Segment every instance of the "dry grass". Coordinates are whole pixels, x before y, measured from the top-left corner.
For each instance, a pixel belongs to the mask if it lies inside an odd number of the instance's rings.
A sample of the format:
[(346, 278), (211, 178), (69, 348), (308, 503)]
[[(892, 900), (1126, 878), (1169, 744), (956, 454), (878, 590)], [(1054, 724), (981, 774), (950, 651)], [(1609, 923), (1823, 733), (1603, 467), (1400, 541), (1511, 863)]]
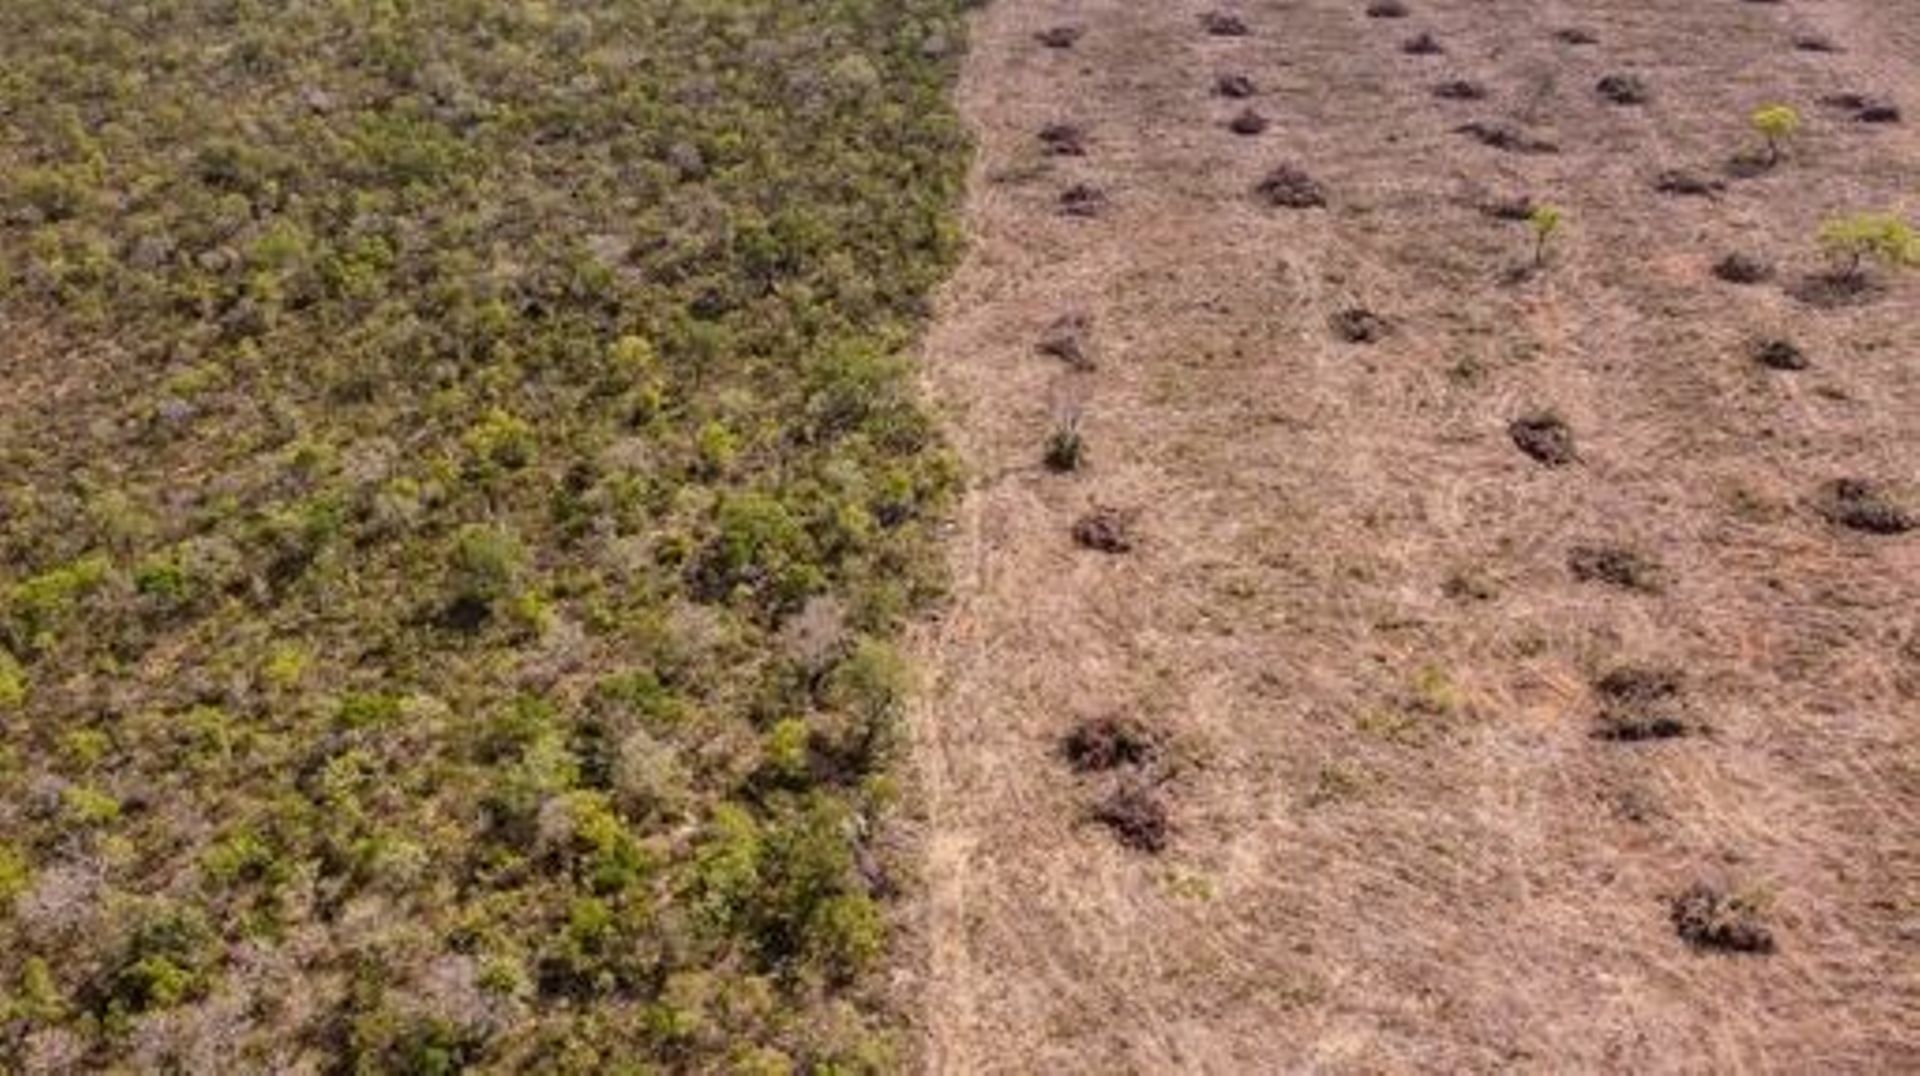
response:
[[(1004, 3), (982, 12), (962, 102), (981, 141), (969, 221), (974, 253), (948, 290), (928, 352), (932, 383), (978, 476), (955, 546), (959, 597), (922, 646), (932, 671), (916, 723), (928, 816), (921, 992), (926, 1069), (937, 1072), (1894, 1071), (1920, 1067), (1912, 920), (1919, 894), (1920, 541), (1832, 525), (1817, 498), (1841, 476), (1911, 486), (1920, 475), (1920, 287), (1907, 280), (1865, 305), (1813, 311), (1781, 286), (1820, 267), (1810, 240), (1822, 217), (1867, 206), (1915, 213), (1913, 128), (1844, 122), (1811, 106), (1839, 89), (1920, 101), (1920, 7), (1870, 2), (1421, 0), (1401, 22), (1372, 20), (1356, 0), (1239, 3), (1247, 37), (1202, 33), (1199, 3)], [(1056, 752), (1074, 713), (1127, 711), (1197, 748), (1171, 800), (1171, 843), (1157, 858), (1131, 852), (1089, 826)], [(1629, 744), (1594, 738), (1591, 683), (1626, 665), (1674, 667), (1714, 735)], [(1773, 954), (1744, 960), (1695, 949), (1675, 934), (1672, 895), (1723, 871), (1768, 891)], [(1657, 195), (1655, 176), (1683, 168), (1720, 181), (1753, 107), (1795, 103), (1809, 120), (1786, 165), (1704, 199)], [(1088, 501), (1144, 506), (1155, 540), (1123, 558), (1097, 556), (1056, 538)], [(1081, 377), (1091, 464), (1072, 476), (1032, 467), (1061, 378)], [(1086, 309), (1102, 328), (1100, 372), (1073, 376), (1032, 350), (1036, 330), (1063, 309)], [(1521, 194), (1564, 208), (1569, 222), (1544, 273), (1508, 275), (1532, 253), (1526, 231), (1479, 208)], [(1574, 547), (1632, 548), (1662, 567), (1657, 591), (1589, 585), (1567, 568)], [(1508, 423), (1550, 409), (1579, 433), (1579, 465), (1543, 468), (1513, 449)], [(1038, 128), (1068, 111), (1101, 136), (1089, 155), (1016, 172)], [(1327, 193), (1324, 209), (1273, 209), (1252, 192), (1282, 162), (1307, 170)], [(1730, 290), (1710, 267), (1735, 246), (1780, 266), (1778, 282)], [(1465, 123), (1507, 126), (1558, 147), (1558, 153), (1505, 153), (1453, 133)], [(1362, 305), (1395, 327), (1371, 348), (1339, 342), (1327, 319)], [(1791, 339), (1820, 361), (1785, 374), (1749, 357), (1755, 336)], [(1054, 199), (1077, 182), (1112, 196), (1097, 221), (1060, 218)], [(1624, 110), (1593, 93), (1600, 77), (1623, 69), (1646, 81), (1648, 101)], [(1087, 29), (1070, 54), (1037, 48), (1033, 34), (1067, 15)], [(1236, 138), (1222, 125), (1248, 103), (1274, 122), (1258, 139)], [(1260, 91), (1244, 103), (1211, 92), (1221, 72), (1244, 73)], [(1485, 100), (1442, 100), (1430, 88), (1448, 78), (1483, 84)], [(1433, 32), (1445, 59), (1402, 55), (1412, 32)], [(1795, 50), (1816, 33), (1845, 51)]]

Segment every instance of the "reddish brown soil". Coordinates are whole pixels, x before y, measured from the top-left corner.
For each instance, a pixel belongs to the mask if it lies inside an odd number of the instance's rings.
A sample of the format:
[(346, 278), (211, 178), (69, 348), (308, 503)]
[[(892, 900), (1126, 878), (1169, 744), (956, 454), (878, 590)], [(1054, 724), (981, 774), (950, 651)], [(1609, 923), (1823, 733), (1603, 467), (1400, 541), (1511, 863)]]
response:
[[(1849, 89), (1920, 102), (1920, 4), (1867, 0), (1423, 0), (1389, 33), (1355, 0), (1246, 0), (1247, 37), (1209, 36), (1195, 0), (996, 0), (978, 13), (962, 102), (981, 145), (968, 218), (973, 254), (948, 289), (926, 353), (930, 386), (975, 483), (955, 539), (956, 596), (921, 648), (928, 679), (912, 727), (926, 805), (926, 864), (915, 907), (923, 961), (901, 973), (924, 1021), (920, 1066), (933, 1073), (1920, 1072), (1920, 535), (1847, 526), (1834, 482), (1856, 478), (1910, 506), (1920, 483), (1920, 280), (1887, 278), (1868, 301), (1823, 308), (1796, 301), (1785, 288), (1824, 267), (1812, 240), (1823, 218), (1860, 209), (1920, 213), (1915, 125), (1861, 123), (1816, 101)], [(1061, 762), (1062, 740), (1085, 713), (1129, 713), (1184, 746), (1160, 831), (1147, 809), (1089, 826), (1091, 786)], [(1781, 166), (1700, 198), (1654, 191), (1667, 170), (1713, 177), (1754, 141), (1745, 117), (1775, 100), (1798, 107), (1806, 123)], [(1595, 735), (1597, 714), (1648, 699), (1598, 697), (1595, 685), (1619, 668), (1672, 669), (1678, 693), (1652, 698), (1690, 734), (1632, 742)], [(1123, 557), (1094, 556), (1061, 537), (1090, 502), (1139, 506), (1154, 540)], [(1101, 368), (1078, 374), (1033, 353), (1036, 326), (1084, 307), (1100, 326)], [(1566, 214), (1544, 270), (1501, 284), (1533, 252), (1527, 229), (1480, 208), (1519, 191)], [(1514, 449), (1508, 422), (1547, 409), (1579, 433), (1579, 465), (1545, 468)], [(1033, 463), (1068, 382), (1083, 410), (1088, 466), (1053, 475)], [(1632, 550), (1662, 567), (1658, 589), (1594, 584), (1568, 568), (1579, 545)], [(1251, 77), (1272, 125), (1259, 139), (1234, 138), (1213, 81), (1222, 70)], [(1319, 181), (1325, 208), (1278, 210), (1252, 193), (1283, 162)], [(1032, 132), (1066, 114), (1100, 133), (1086, 158), (1037, 159)], [(1392, 313), (1393, 333), (1364, 348), (1328, 332), (1329, 318), (1359, 304)], [(1468, 122), (1552, 142), (1559, 153), (1503, 153), (1454, 132)], [(1774, 281), (1729, 288), (1711, 266), (1735, 248), (1776, 265)], [(1098, 219), (1065, 219), (1054, 201), (1074, 181), (1119, 192)], [(1792, 340), (1818, 363), (1784, 375), (1752, 357), (1758, 339)], [(1626, 109), (1593, 92), (1613, 72), (1634, 71), (1658, 92)], [(1068, 17), (1088, 29), (1070, 54), (1040, 48), (1033, 34)], [(1422, 29), (1447, 42), (1444, 59), (1407, 57), (1399, 44)], [(1431, 86), (1458, 77), (1487, 87), (1484, 101), (1441, 100)], [(1165, 842), (1155, 856), (1122, 845), (1124, 831)], [(1816, 34), (1838, 51), (1795, 48)]]

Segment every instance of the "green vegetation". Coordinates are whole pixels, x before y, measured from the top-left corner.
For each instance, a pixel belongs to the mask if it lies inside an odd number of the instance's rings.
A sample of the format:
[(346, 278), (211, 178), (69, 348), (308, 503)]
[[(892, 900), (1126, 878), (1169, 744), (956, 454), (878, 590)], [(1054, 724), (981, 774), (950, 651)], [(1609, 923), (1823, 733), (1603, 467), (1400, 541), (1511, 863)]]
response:
[(1821, 227), (1818, 238), (1821, 245), (1836, 261), (1838, 276), (1851, 280), (1861, 279), (1868, 261), (1877, 262), (1889, 270), (1920, 265), (1920, 236), (1901, 218), (1893, 214), (1863, 213), (1829, 220)]
[(1562, 228), (1564, 213), (1556, 207), (1544, 204), (1534, 207), (1528, 214), (1527, 222), (1535, 241), (1534, 254), (1534, 263), (1537, 268), (1545, 265), (1549, 242)]
[(0, 805), (0, 1070), (58, 1054), (90, 1070), (162, 1071), (212, 1056), (237, 1069), (396, 1072), (875, 1071), (898, 1061), (879, 965), (888, 940), (869, 839), (886, 808), (905, 669), (887, 641), (941, 586), (932, 537), (955, 475), (913, 390), (908, 356), (933, 286), (951, 263), (966, 144), (947, 100), (963, 0), (414, 0), (10, 1), (0, 18), (0, 364)]
[(1085, 441), (1080, 429), (1080, 420), (1078, 412), (1068, 412), (1056, 417), (1044, 446), (1042, 460), (1048, 470), (1058, 473), (1065, 473), (1078, 470), (1085, 460)]
[(1801, 117), (1796, 110), (1786, 105), (1776, 104), (1763, 107), (1753, 113), (1750, 119), (1752, 126), (1764, 139), (1766, 147), (1766, 162), (1770, 165), (1777, 164), (1783, 155), (1783, 146), (1801, 127)]

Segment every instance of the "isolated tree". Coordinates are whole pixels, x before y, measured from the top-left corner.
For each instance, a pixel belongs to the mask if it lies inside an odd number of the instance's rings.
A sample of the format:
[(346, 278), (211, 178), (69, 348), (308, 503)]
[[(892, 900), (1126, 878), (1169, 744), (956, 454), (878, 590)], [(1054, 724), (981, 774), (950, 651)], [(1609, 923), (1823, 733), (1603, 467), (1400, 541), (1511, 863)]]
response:
[(1862, 213), (1831, 219), (1821, 227), (1818, 238), (1821, 245), (1837, 262), (1836, 276), (1849, 281), (1859, 281), (1869, 260), (1891, 269), (1920, 265), (1920, 238), (1908, 223), (1892, 213)]
[(1527, 222), (1535, 240), (1534, 263), (1536, 267), (1544, 266), (1549, 242), (1560, 229), (1564, 218), (1563, 212), (1555, 206), (1543, 204), (1535, 207), (1528, 213)]
[(1782, 103), (1762, 107), (1751, 115), (1751, 124), (1766, 142), (1767, 161), (1769, 165), (1777, 164), (1783, 154), (1783, 146), (1798, 130), (1801, 124), (1801, 117), (1795, 109)]

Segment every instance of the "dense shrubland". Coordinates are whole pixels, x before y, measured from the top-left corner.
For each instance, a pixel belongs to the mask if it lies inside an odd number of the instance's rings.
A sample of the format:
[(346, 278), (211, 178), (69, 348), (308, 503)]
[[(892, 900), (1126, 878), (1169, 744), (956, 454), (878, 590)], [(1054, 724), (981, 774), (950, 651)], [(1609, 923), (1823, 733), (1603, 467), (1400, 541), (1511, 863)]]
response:
[(872, 968), (885, 947), (884, 860), (867, 843), (892, 794), (886, 772), (904, 671), (886, 640), (940, 581), (928, 534), (953, 482), (904, 358), (931, 287), (951, 259), (963, 139), (946, 101), (960, 0), (549, 0), (155, 0), (10, 0), (0, 18), (0, 665), (0, 1068), (385, 1071), (860, 1071), (887, 1066), (893, 1045)]

